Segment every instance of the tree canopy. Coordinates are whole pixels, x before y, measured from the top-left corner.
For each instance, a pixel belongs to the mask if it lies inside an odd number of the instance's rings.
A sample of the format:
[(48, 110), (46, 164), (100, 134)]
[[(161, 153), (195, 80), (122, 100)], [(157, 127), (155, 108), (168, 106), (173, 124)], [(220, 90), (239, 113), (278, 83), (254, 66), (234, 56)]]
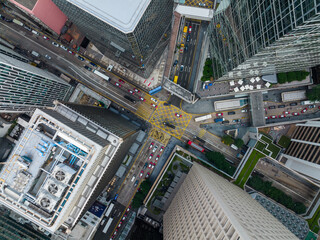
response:
[(228, 135), (224, 135), (222, 138), (222, 142), (227, 145), (230, 145), (234, 143), (234, 139), (230, 136)]
[(314, 87), (309, 91), (308, 91), (306, 95), (307, 95), (307, 98), (311, 101), (320, 101), (320, 85), (318, 85)]
[(234, 145), (235, 145), (239, 148), (241, 148), (244, 144), (243, 140), (241, 138), (237, 138), (236, 140), (235, 138)]
[(236, 169), (235, 167), (228, 162), (226, 161), (225, 157), (222, 153), (213, 151), (209, 152), (205, 152), (207, 153), (205, 154), (208, 160), (216, 167), (226, 173), (232, 176), (234, 173)]

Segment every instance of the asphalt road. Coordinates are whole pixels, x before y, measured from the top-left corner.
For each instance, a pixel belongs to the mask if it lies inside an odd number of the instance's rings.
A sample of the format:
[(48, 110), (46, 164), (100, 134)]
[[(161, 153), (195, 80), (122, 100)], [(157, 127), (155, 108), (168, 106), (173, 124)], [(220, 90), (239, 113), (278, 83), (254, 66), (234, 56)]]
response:
[[(116, 76), (112, 72), (105, 71), (105, 74), (111, 78), (110, 83), (84, 68), (84, 66), (89, 66), (93, 69), (98, 68), (91, 65), (89, 61), (86, 60), (82, 61), (77, 58), (77, 54), (72, 54), (60, 47), (57, 47), (52, 44), (53, 40), (45, 40), (42, 35), (36, 35), (20, 26), (13, 23), (8, 23), (0, 20), (0, 36), (11, 41), (10, 42), (20, 49), (20, 53), (24, 54), (28, 58), (34, 60), (38, 60), (68, 75), (77, 79), (77, 81), (89, 88), (94, 90), (104, 96), (135, 113), (141, 104), (144, 111), (148, 117), (155, 109), (150, 105), (153, 103), (142, 90), (138, 93), (132, 94), (128, 90), (134, 91), (135, 87), (127, 82), (123, 83), (119, 82), (120, 77)], [(123, 97), (126, 95), (132, 97), (136, 102), (135, 104)], [(40, 54), (40, 57), (34, 57), (30, 52), (35, 51)], [(49, 55), (52, 59), (47, 59), (44, 55)], [(115, 85), (116, 82), (122, 85), (120, 87)], [(140, 97), (145, 98), (145, 102), (140, 100)]]

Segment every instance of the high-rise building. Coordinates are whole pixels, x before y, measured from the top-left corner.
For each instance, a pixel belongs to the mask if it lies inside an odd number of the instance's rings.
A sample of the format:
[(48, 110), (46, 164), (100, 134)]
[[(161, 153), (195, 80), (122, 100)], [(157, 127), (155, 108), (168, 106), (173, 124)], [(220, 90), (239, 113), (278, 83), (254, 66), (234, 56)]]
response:
[(216, 174), (200, 165), (195, 163), (172, 201), (170, 206), (164, 215), (163, 219), (164, 239), (176, 240), (185, 239), (223, 239), (242, 240), (257, 239), (292, 240), (298, 238), (293, 234), (248, 194), (238, 187)]
[(25, 129), (7, 161), (3, 166), (0, 173), (0, 204), (4, 205), (35, 224), (41, 229), (50, 233), (58, 231), (68, 234), (87, 210), (89, 209), (106, 185), (114, 176), (137, 135), (138, 126), (110, 111), (102, 108), (72, 104), (63, 104), (56, 101), (54, 108), (46, 109), (36, 109), (29, 122), (29, 126)]
[(27, 59), (12, 51), (12, 50), (2, 46), (0, 48), (0, 112), (26, 112), (31, 111), (37, 108), (53, 106), (53, 100), (67, 100), (67, 99), (71, 93), (71, 86), (63, 80), (49, 72), (33, 66), (27, 63)]
[(290, 144), (280, 160), (284, 164), (289, 168), (294, 170), (306, 176), (319, 183), (320, 181), (320, 131), (320, 125), (318, 121), (306, 121), (308, 122), (296, 124), (293, 134), (291, 135), (291, 139)]
[(68, 17), (95, 45), (102, 53), (115, 60), (124, 59), (129, 67), (130, 63), (140, 68), (145, 72), (136, 72), (147, 76), (151, 74), (152, 70), (162, 53), (167, 43), (165, 34), (169, 29), (173, 11), (173, 0), (139, 0), (133, 1), (125, 0), (117, 1), (109, 0), (105, 1), (63, 0), (52, 0)]
[(305, 70), (320, 63), (319, 53), (320, 27), (319, 23), (320, 1), (304, 0), (283, 1), (281, 0), (261, 0), (257, 1), (243, 0), (222, 0), (210, 25), (208, 30), (210, 42), (211, 55), (213, 60), (214, 79), (225, 80), (272, 74), (280, 72), (289, 72), (295, 70)]

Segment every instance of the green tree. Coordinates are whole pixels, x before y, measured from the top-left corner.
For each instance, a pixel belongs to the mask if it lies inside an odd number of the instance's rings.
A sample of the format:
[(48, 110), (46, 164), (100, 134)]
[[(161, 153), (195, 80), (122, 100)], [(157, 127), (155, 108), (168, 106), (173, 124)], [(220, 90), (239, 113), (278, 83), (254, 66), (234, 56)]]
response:
[(136, 193), (133, 199), (131, 204), (133, 208), (139, 208), (143, 203), (143, 201), (148, 193), (152, 185), (148, 178), (146, 180), (141, 183), (139, 189)]
[(225, 157), (222, 153), (213, 151), (209, 152), (205, 152), (207, 153), (205, 154), (208, 160), (219, 169), (228, 174), (232, 176), (234, 173), (236, 169), (235, 167), (230, 164), (230, 163), (226, 161)]
[(222, 142), (227, 145), (230, 145), (234, 143), (234, 139), (230, 136), (228, 135), (224, 135), (222, 138)]
[(308, 91), (307, 94), (307, 98), (311, 101), (319, 101), (320, 99), (320, 85), (318, 85), (314, 87), (310, 90), (312, 91)]
[(236, 140), (235, 138), (234, 145), (235, 145), (239, 148), (241, 148), (244, 144), (243, 140), (239, 138), (237, 138)]

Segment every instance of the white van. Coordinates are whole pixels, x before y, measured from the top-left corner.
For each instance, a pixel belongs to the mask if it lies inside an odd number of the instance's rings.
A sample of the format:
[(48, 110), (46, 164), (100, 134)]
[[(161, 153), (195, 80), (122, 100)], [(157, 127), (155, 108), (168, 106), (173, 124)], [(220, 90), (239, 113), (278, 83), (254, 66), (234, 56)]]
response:
[(39, 34), (37, 31), (33, 30), (31, 32), (36, 35), (40, 35)]
[(107, 69), (107, 70), (111, 72), (114, 66), (113, 65), (109, 65)]
[(135, 180), (136, 176), (137, 175), (133, 175), (131, 181), (132, 182)]
[(32, 51), (31, 54), (37, 57), (41, 56), (40, 55), (40, 54), (34, 51)]

